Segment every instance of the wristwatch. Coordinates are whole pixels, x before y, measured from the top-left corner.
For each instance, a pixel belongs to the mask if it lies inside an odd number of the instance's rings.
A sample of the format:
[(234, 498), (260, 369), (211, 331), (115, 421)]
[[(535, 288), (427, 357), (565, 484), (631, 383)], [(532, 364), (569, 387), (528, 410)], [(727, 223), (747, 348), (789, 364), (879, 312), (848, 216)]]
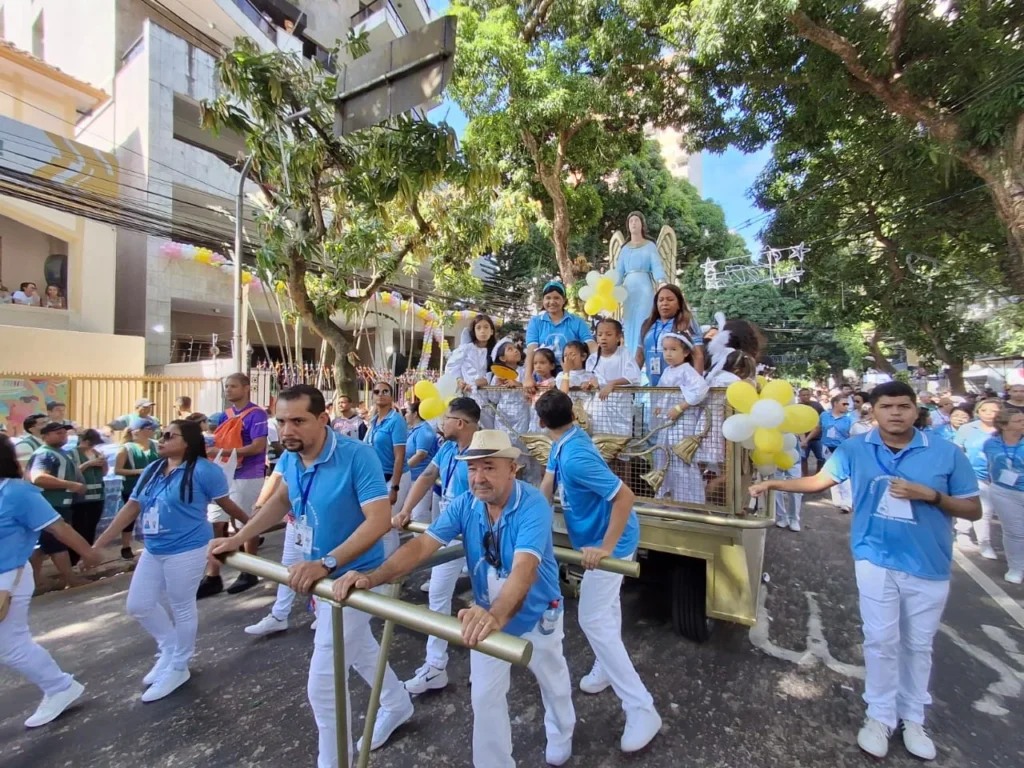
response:
[(398, 485), (393, 485), (392, 484), (391, 489), (397, 491), (400, 489), (400, 486)]
[(338, 567), (338, 563), (335, 557), (329, 555), (321, 558), (320, 563), (327, 571), (329, 576)]

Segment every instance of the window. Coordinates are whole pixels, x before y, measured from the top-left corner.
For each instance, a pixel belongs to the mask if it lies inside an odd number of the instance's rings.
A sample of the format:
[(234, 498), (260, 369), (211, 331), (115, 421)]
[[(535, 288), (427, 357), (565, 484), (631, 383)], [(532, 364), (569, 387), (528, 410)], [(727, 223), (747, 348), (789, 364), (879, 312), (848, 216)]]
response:
[(45, 60), (45, 38), (44, 15), (41, 11), (32, 27), (32, 54), (39, 59)]

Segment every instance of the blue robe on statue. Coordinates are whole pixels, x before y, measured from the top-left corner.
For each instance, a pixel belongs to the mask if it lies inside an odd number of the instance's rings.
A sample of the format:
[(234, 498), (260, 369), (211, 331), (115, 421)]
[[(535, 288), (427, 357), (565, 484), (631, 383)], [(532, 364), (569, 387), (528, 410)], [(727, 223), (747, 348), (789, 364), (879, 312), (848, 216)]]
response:
[(642, 246), (634, 248), (628, 242), (622, 247), (615, 267), (610, 274), (613, 280), (625, 287), (628, 295), (623, 307), (623, 324), (626, 349), (634, 356), (642, 344), (641, 329), (644, 322), (651, 315), (656, 288), (659, 283), (667, 280), (658, 250), (654, 242), (646, 241)]

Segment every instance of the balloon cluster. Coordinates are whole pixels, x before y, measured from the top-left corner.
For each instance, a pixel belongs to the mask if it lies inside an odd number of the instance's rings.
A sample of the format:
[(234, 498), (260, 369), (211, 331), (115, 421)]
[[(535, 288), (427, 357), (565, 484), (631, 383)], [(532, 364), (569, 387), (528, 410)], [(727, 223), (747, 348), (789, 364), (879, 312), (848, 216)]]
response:
[[(171, 260), (179, 260), (192, 261), (216, 268), (228, 273), (233, 272), (233, 262), (223, 255), (208, 248), (179, 243), (171, 241), (161, 245), (160, 253)], [(249, 286), (251, 292), (261, 292), (264, 288), (262, 281), (244, 269), (241, 276), (242, 283)]]
[(419, 414), (422, 419), (429, 421), (443, 414), (448, 403), (455, 397), (457, 381), (456, 376), (447, 375), (440, 378), (436, 384), (428, 380), (421, 380), (416, 383), (413, 390), (416, 397), (419, 401)]
[[(392, 307), (404, 312), (412, 311), (417, 318), (431, 324), (451, 325), (459, 321), (467, 321), (473, 318), (477, 313), (471, 310), (463, 310), (447, 312), (440, 312), (430, 309), (415, 302), (404, 299), (398, 292), (385, 292), (376, 293), (376, 298), (386, 306)], [(505, 318), (495, 317), (495, 322), (499, 325), (504, 324)]]
[(726, 440), (738, 443), (751, 450), (751, 458), (761, 475), (770, 475), (779, 469), (788, 470), (800, 461), (796, 435), (809, 432), (817, 426), (819, 419), (817, 412), (810, 406), (792, 403), (795, 389), (782, 379), (765, 382), (760, 392), (749, 382), (735, 382), (728, 387), (726, 394), (727, 401), (738, 412), (724, 421), (721, 431)]
[(418, 366), (418, 370), (423, 371), (428, 368), (433, 348), (434, 341), (442, 344), (442, 355), (446, 350), (446, 343), (441, 326), (428, 322), (425, 327), (422, 346), (421, 357)]
[(587, 314), (593, 316), (603, 311), (609, 313), (618, 310), (620, 306), (626, 299), (628, 294), (625, 287), (617, 285), (615, 281), (609, 276), (603, 276), (595, 270), (591, 270), (586, 277), (587, 285), (580, 290), (579, 297), (585, 302), (584, 309)]

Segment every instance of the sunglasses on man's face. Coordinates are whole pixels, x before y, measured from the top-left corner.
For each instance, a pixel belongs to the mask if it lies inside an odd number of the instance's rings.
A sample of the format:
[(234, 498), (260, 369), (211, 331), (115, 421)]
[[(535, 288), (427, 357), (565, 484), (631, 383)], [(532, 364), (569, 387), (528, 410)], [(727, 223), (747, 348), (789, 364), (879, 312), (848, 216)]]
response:
[(497, 535), (488, 530), (484, 534), (483, 540), (484, 548), (484, 558), (486, 563), (496, 569), (500, 570), (502, 566), (500, 554), (500, 546)]

